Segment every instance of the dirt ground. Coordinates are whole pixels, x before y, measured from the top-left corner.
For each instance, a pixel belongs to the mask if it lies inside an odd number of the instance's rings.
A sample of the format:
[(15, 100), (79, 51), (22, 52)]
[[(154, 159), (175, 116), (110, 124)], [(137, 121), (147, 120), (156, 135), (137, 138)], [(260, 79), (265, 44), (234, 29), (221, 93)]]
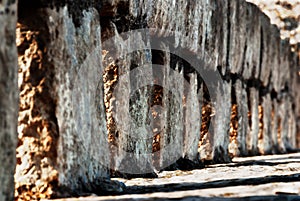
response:
[(292, 154), (234, 158), (232, 163), (225, 164), (209, 165), (202, 169), (198, 169), (190, 171), (166, 171), (158, 173), (158, 178), (153, 179), (139, 178), (129, 180), (117, 178), (114, 179), (125, 183), (126, 188), (122, 195), (106, 196), (89, 195), (85, 197), (58, 199), (56, 201), (80, 201), (125, 200), (197, 200), (227, 201), (246, 200), (252, 201), (269, 200), (283, 201), (287, 200), (294, 201), (300, 200), (300, 153), (294, 153)]

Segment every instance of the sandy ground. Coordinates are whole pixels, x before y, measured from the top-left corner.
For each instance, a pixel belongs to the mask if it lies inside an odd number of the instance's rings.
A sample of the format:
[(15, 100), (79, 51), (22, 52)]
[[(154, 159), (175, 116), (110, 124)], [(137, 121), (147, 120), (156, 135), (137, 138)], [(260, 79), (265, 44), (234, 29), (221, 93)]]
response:
[(102, 196), (92, 195), (84, 197), (60, 199), (56, 201), (89, 201), (112, 200), (223, 200), (227, 201), (232, 200), (247, 200), (251, 201), (268, 200), (275, 200), (279, 201), (286, 200), (300, 201), (300, 153), (279, 155), (267, 156), (262, 156), (239, 158), (235, 158), (232, 163), (226, 164), (209, 165), (202, 169), (198, 169), (190, 171), (166, 171), (159, 173), (159, 177), (155, 179), (151, 179), (139, 178), (127, 180), (118, 178), (114, 179), (125, 183), (127, 187), (125, 191), (122, 195), (106, 196)]

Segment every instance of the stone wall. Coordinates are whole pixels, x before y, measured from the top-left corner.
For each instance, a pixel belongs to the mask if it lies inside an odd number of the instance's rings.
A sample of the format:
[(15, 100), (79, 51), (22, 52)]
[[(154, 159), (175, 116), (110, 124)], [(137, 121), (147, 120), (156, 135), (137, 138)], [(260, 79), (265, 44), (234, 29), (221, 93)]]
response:
[[(280, 30), (280, 35), (282, 39), (288, 40), (291, 46), (291, 50), (297, 53), (300, 58), (300, 22), (299, 24), (300, 16), (300, 2), (293, 0), (279, 0), (281, 1), (273, 0), (246, 0), (253, 3), (257, 5), (270, 19), (271, 23), (276, 25)], [(300, 139), (299, 141), (300, 135), (297, 135), (297, 145), (299, 148)], [(294, 94), (296, 101), (299, 100), (298, 93)], [(298, 107), (294, 108), (298, 111), (296, 113), (298, 114), (300, 110), (298, 104), (295, 105)], [(298, 63), (298, 74), (299, 72), (299, 61)], [(298, 84), (295, 81), (294, 84)]]
[[(32, 1), (20, 0), (18, 13), (17, 36), (20, 99), (18, 125), (17, 165), (15, 175), (15, 196), (20, 200), (36, 199), (80, 194), (87, 192), (102, 194), (122, 191), (123, 184), (109, 180), (109, 174), (130, 177), (138, 176), (155, 177), (155, 170), (199, 167), (206, 162), (226, 162), (237, 156), (287, 152), (298, 148), (296, 122), (299, 117), (299, 99), (297, 93), (299, 82), (297, 70), (298, 61), (296, 55), (290, 51), (289, 42), (280, 40), (279, 31), (257, 7), (242, 0), (178, 1), (169, 0), (91, 1)], [(4, 100), (13, 105), (17, 93), (16, 89), (6, 92), (15, 98)], [(16, 65), (16, 56), (10, 58), (0, 57), (7, 64)], [(1, 74), (6, 85), (14, 73)], [(10, 43), (4, 47), (14, 52), (13, 34)], [(6, 143), (4, 147), (13, 147), (15, 137), (10, 137), (12, 145)], [(9, 136), (13, 136), (15, 124), (11, 124)], [(17, 106), (5, 107), (12, 108), (8, 114), (16, 110)], [(3, 19), (6, 23), (14, 18), (5, 18), (5, 14)], [(12, 179), (3, 179), (12, 185)], [(5, 134), (0, 139), (7, 139)], [(14, 155), (13, 148), (9, 155)], [(9, 174), (1, 172), (0, 176)]]
[(17, 19), (17, 2), (4, 0), (0, 2), (0, 38), (1, 36), (0, 45), (0, 200), (6, 201), (13, 200), (14, 179), (13, 178), (16, 162), (16, 153), (15, 149), (17, 144), (17, 119), (18, 105), (17, 70), (17, 50), (15, 44), (15, 27)]
[[(296, 54), (291, 52), (288, 40), (281, 40), (279, 30), (255, 5), (241, 1), (186, 1), (182, 2), (164, 1), (146, 1), (140, 2), (132, 0), (128, 3), (106, 5), (106, 11), (102, 16), (102, 34), (108, 42), (102, 48), (108, 52), (106, 56), (113, 64), (113, 85), (108, 85), (105, 96), (107, 112), (121, 111), (127, 116), (122, 117), (116, 112), (115, 118), (110, 114), (108, 128), (111, 138), (112, 163), (115, 170), (141, 172), (165, 168), (177, 161), (178, 167), (182, 158), (196, 163), (207, 160), (216, 162), (229, 161), (231, 157), (261, 154), (283, 153), (297, 148), (297, 140), (296, 121), (299, 117), (297, 87), (300, 79), (297, 71), (298, 59)], [(143, 96), (126, 96), (125, 94), (143, 93), (147, 95), (145, 82), (163, 88), (160, 92), (149, 95), (150, 100)], [(142, 166), (134, 161), (152, 161), (153, 166)], [(120, 97), (118, 85), (126, 84), (127, 93), (122, 90)], [(138, 68), (144, 72), (145, 77), (135, 77)], [(149, 138), (153, 138), (153, 155), (149, 150)], [(111, 69), (111, 63), (105, 60), (105, 69)], [(128, 156), (135, 159), (126, 165), (122, 161), (128, 161)], [(155, 65), (159, 65), (169, 70), (158, 70)], [(150, 55), (152, 64), (148, 64), (147, 55)], [(135, 53), (139, 55), (139, 62), (134, 58)], [(151, 124), (152, 118), (160, 123)], [(137, 131), (134, 126), (138, 124), (141, 130)], [(151, 101), (144, 105), (138, 101)], [(130, 110), (133, 106), (140, 110)], [(197, 147), (191, 142), (199, 142)], [(137, 124), (136, 119), (143, 120)], [(198, 118), (202, 113), (202, 121)], [(122, 169), (119, 164), (125, 165)], [(131, 82), (137, 83), (138, 87)]]

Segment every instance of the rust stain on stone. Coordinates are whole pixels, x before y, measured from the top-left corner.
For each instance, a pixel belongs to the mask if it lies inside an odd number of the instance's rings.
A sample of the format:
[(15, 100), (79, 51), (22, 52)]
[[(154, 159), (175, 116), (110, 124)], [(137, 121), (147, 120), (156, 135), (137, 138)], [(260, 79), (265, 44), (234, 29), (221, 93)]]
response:
[(48, 90), (51, 83), (51, 77), (47, 77), (52, 69), (44, 64), (44, 53), (46, 52), (39, 40), (41, 39), (40, 31), (32, 30), (24, 25), (18, 23), (16, 31), (16, 42), (18, 49), (18, 63), (19, 67), (18, 78), (18, 84), (20, 92), (19, 108), (18, 129), (17, 164), (15, 175), (15, 194), (16, 200), (37, 200), (41, 198), (49, 198), (52, 194), (58, 179), (58, 174), (54, 167), (56, 164), (56, 145), (58, 137), (57, 128), (53, 112), (55, 110), (53, 98)]
[(264, 137), (263, 128), (264, 130), (263, 126), (264, 128), (263, 115), (263, 111), (264, 109), (262, 105), (261, 104), (258, 106), (258, 110), (259, 126), (258, 140), (258, 144), (259, 152), (262, 154), (264, 154), (263, 139)]
[(238, 143), (239, 143), (237, 139), (238, 135), (238, 105), (236, 104), (232, 104), (231, 111), (230, 126), (229, 137), (230, 135), (229, 153), (231, 156), (232, 157), (237, 156), (238, 154)]

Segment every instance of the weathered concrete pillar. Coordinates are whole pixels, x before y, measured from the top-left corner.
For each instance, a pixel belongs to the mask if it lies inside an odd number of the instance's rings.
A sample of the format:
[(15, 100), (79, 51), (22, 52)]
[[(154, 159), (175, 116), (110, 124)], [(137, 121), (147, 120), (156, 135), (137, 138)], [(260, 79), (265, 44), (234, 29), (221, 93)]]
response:
[(245, 156), (247, 153), (247, 148), (246, 150), (247, 144), (246, 138), (248, 131), (249, 133), (248, 114), (248, 110), (249, 112), (247, 101), (247, 93), (244, 84), (239, 80), (237, 80), (234, 86), (236, 91), (235, 93), (236, 95), (238, 119), (238, 134), (237, 139), (239, 154), (241, 156)]
[(18, 162), (15, 175), (16, 181), (16, 194), (20, 200), (45, 198), (92, 191), (96, 189), (99, 193), (113, 190), (107, 188), (105, 184), (109, 178), (109, 150), (108, 152), (103, 92), (101, 30), (98, 12), (87, 4), (85, 9), (75, 9), (76, 5), (65, 5), (51, 10), (50, 3), (36, 7), (27, 7), (23, 3), (19, 15), (19, 22), (17, 30), (18, 35), (19, 69), (20, 108), (19, 117), (19, 141), (17, 151)]
[[(248, 16), (246, 12), (248, 8), (247, 7), (244, 1), (228, 1), (228, 8), (227, 12), (229, 15), (229, 22), (228, 29), (229, 27), (228, 45), (229, 43), (228, 56), (228, 68), (230, 68), (230, 72), (235, 73), (242, 73), (246, 68), (246, 72), (252, 69), (251, 63), (247, 64), (251, 66), (243, 66), (246, 60), (245, 55), (249, 55), (250, 57), (251, 52), (246, 54), (247, 40), (247, 36), (246, 27), (250, 28), (251, 31), (252, 26), (246, 21)], [(253, 32), (257, 32), (254, 29)], [(227, 5), (222, 5), (225, 6)]]
[(278, 114), (278, 120), (279, 118), (278, 125), (278, 141), (279, 151), (282, 153), (286, 153), (286, 146), (288, 142), (287, 136), (288, 134), (288, 126), (289, 128), (288, 119), (287, 103), (286, 101), (282, 101), (279, 103)]
[(183, 157), (188, 159), (192, 161), (195, 161), (199, 159), (198, 156), (198, 146), (200, 138), (201, 118), (201, 112), (203, 97), (203, 89), (202, 84), (200, 88), (199, 86), (199, 91), (197, 91), (198, 87), (198, 83), (201, 84), (198, 81), (196, 73), (190, 73), (189, 76), (190, 82), (187, 89), (187, 94), (185, 100), (185, 115), (184, 113), (185, 119), (185, 131), (184, 140), (183, 147), (184, 145)]
[(276, 99), (273, 99), (272, 102), (271, 120), (271, 139), (272, 153), (277, 153), (279, 151), (278, 140), (278, 130), (280, 126), (280, 119), (278, 113), (278, 103)]
[(249, 92), (248, 101), (250, 102), (249, 106), (250, 105), (249, 111), (250, 115), (249, 118), (251, 119), (249, 122), (250, 131), (247, 136), (247, 146), (248, 152), (250, 155), (254, 155), (258, 153), (258, 149), (257, 145), (258, 141), (259, 125), (259, 111), (258, 111), (259, 99), (257, 90), (254, 88), (250, 88)]
[(163, 98), (162, 98), (165, 122), (164, 120), (164, 128), (162, 132), (161, 139), (160, 149), (161, 153), (160, 160), (160, 164), (162, 168), (167, 167), (173, 164), (178, 159), (182, 156), (183, 150), (183, 134), (184, 130), (183, 107), (183, 94), (185, 83), (183, 75), (183, 66), (178, 66), (181, 64), (174, 62), (172, 67), (171, 60), (167, 59), (163, 73)]
[[(112, 152), (111, 165), (113, 171), (121, 174), (134, 176), (141, 175), (148, 173), (153, 173), (152, 160), (152, 146), (153, 136), (151, 123), (152, 117), (152, 113), (155, 109), (150, 106), (153, 81), (153, 71), (151, 63), (151, 51), (148, 45), (150, 39), (141, 32), (138, 31), (119, 33), (114, 23), (108, 19), (109, 25), (103, 24), (102, 39), (103, 37), (103, 51), (108, 52), (103, 61), (105, 66), (105, 98), (107, 114), (107, 122), (109, 134), (110, 150)], [(116, 71), (108, 71), (113, 67)], [(115, 77), (111, 76), (115, 73)]]
[(6, 201), (10, 201), (14, 200), (14, 174), (16, 162), (15, 150), (17, 143), (17, 123), (18, 101), (18, 96), (19, 94), (17, 86), (17, 51), (15, 42), (16, 38), (15, 34), (15, 30), (17, 19), (17, 1), (9, 1), (5, 0), (0, 2), (0, 78), (0, 162), (0, 200)]
[(230, 161), (228, 150), (229, 142), (230, 119), (231, 113), (231, 82), (227, 83), (228, 82), (224, 82), (219, 84), (219, 86), (217, 90), (216, 104), (214, 105), (215, 109), (215, 116), (212, 123), (214, 128), (213, 141), (213, 160), (217, 162), (223, 162)]
[(263, 154), (270, 154), (272, 150), (272, 142), (271, 138), (272, 120), (271, 114), (272, 108), (272, 104), (270, 96), (270, 94), (266, 94), (262, 99), (263, 116), (262, 135), (258, 142), (258, 148), (260, 153)]

